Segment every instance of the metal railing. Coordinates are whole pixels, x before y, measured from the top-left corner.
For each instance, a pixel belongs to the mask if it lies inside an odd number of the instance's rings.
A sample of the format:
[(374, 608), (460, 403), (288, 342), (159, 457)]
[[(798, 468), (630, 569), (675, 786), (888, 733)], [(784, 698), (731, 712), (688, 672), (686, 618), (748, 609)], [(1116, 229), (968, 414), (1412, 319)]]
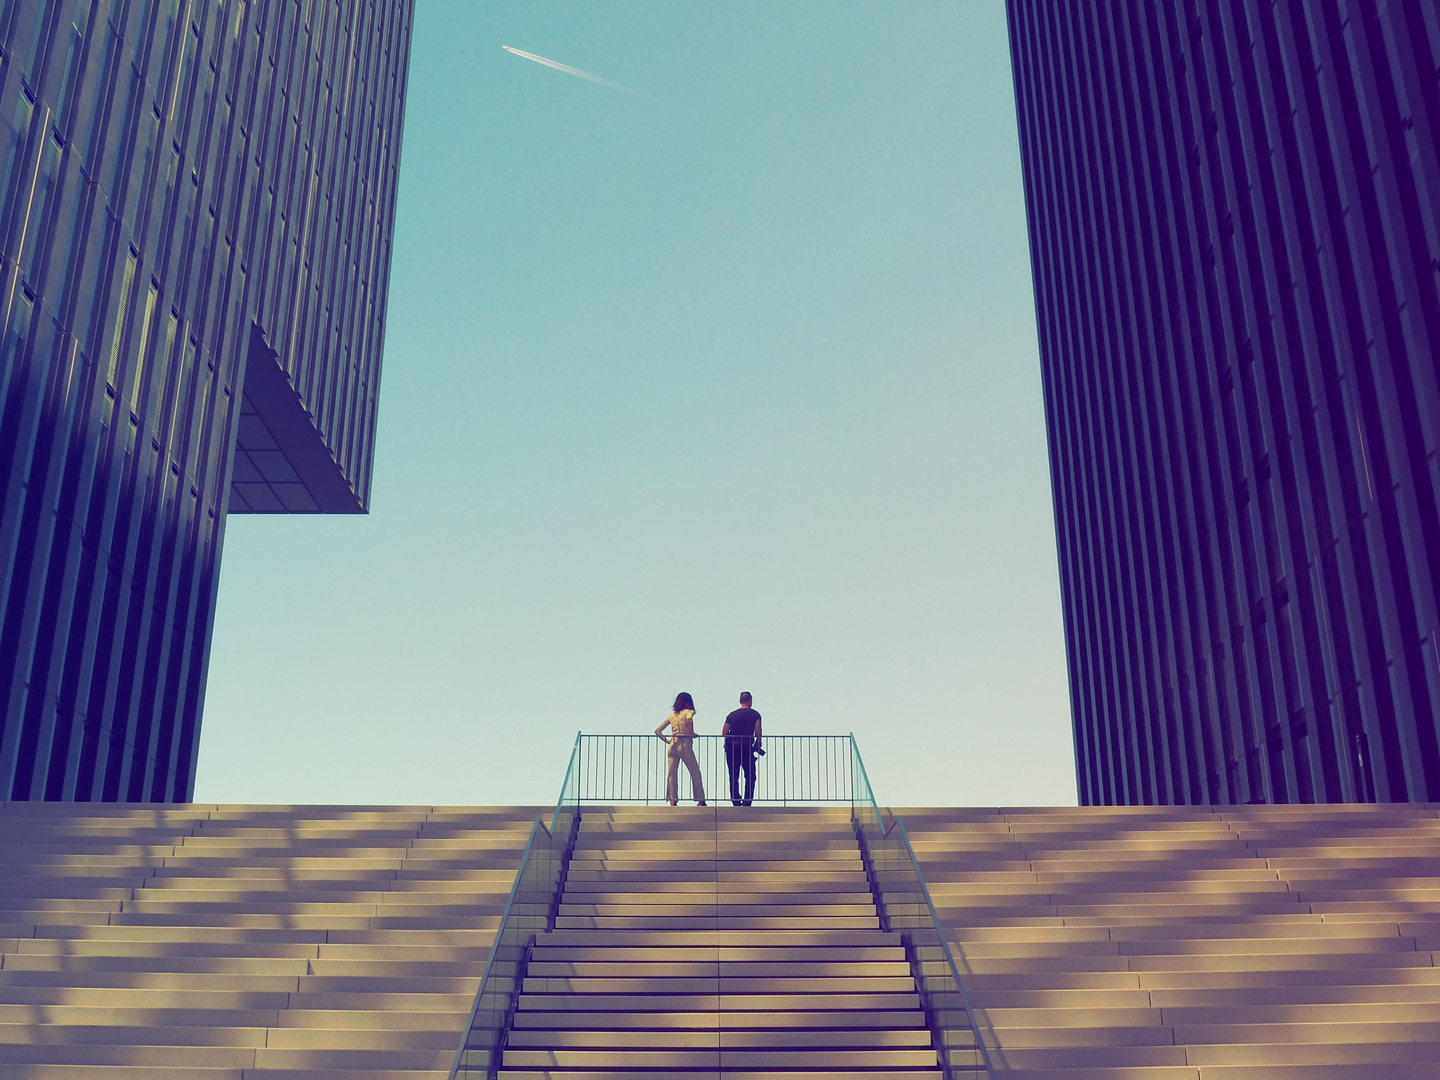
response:
[(963, 983), (954, 953), (946, 936), (902, 819), (880, 809), (852, 734), (853, 770), (856, 789), (851, 816), (873, 890), (883, 930), (898, 932), (905, 945), (945, 1076), (954, 1080), (965, 1077), (995, 1076), (993, 1064)]
[(449, 1080), (493, 1080), (497, 1073), (536, 936), (553, 928), (559, 899), (579, 823), (578, 788), (579, 735), (577, 735), (561, 791), (548, 827), (541, 817), (534, 821), (462, 1038), (449, 1074)]
[[(761, 739), (762, 754), (755, 757), (755, 784), (753, 803), (783, 805), (853, 802), (852, 740), (850, 735), (779, 735)], [(580, 735), (579, 740), (579, 798), (580, 802), (665, 804), (669, 746), (655, 735)], [(695, 735), (692, 744), (706, 801), (717, 804), (731, 801), (725, 736)], [(680, 802), (692, 802), (697, 797), (686, 765), (677, 766), (677, 786)], [(732, 754), (744, 754), (743, 740), (732, 740)], [(741, 796), (745, 791), (743, 773), (737, 777)]]
[[(767, 753), (757, 761), (755, 802), (777, 804), (847, 803), (883, 929), (899, 934), (909, 958), (943, 1070), (948, 1080), (995, 1075), (991, 1058), (902, 818), (880, 810), (853, 735), (843, 736), (767, 736), (762, 742)], [(534, 822), (448, 1080), (495, 1080), (536, 936), (553, 929), (584, 802), (665, 802), (666, 746), (654, 736), (577, 736), (549, 826), (540, 817)], [(718, 803), (730, 798), (722, 736), (696, 736), (694, 750), (709, 800)], [(690, 794), (688, 769), (679, 769), (681, 791)]]

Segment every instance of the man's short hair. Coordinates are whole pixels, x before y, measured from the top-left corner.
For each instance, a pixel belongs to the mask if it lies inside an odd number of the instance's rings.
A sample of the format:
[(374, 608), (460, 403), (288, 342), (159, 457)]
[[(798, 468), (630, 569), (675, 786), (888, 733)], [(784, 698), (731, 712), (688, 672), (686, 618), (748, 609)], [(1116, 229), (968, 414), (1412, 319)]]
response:
[(744, 691), (740, 694), (739, 703), (743, 706), (749, 707), (752, 703), (752, 694), (748, 691)]

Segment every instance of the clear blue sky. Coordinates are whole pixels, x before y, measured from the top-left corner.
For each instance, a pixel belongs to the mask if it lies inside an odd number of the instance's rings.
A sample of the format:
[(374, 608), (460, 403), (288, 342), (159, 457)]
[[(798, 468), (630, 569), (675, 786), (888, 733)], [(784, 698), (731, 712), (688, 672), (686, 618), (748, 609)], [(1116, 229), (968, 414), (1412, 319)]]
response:
[[(1001, 1), (910, 3), (543, 4), (419, 0), (412, 55), (371, 510), (369, 517), (232, 517), (228, 525), (196, 792), (201, 801), (535, 803), (553, 800), (574, 732), (651, 732), (681, 688), (696, 696), (698, 730), (714, 732), (742, 688), (753, 690), (768, 732), (856, 732), (881, 800), (895, 804), (1074, 804), (1075, 792), (1051, 504), (1011, 79)], [(624, 90), (585, 80), (507, 53), (506, 44), (600, 75)]]

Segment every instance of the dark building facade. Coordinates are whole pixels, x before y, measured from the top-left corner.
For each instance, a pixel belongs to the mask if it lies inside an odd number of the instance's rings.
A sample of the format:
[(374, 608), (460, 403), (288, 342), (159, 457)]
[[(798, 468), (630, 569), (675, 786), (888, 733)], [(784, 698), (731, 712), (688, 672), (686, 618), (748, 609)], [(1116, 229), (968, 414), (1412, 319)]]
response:
[(1440, 7), (1435, 0), (1182, 0), (1178, 2), (1009, 0), (1008, 10), (1038, 315), (1080, 796), (1088, 804), (1440, 800), (1440, 511), (1440, 152)]
[(368, 499), (413, 0), (0, 0), (0, 476), (0, 799), (185, 800), (191, 796), (226, 513), (364, 512)]

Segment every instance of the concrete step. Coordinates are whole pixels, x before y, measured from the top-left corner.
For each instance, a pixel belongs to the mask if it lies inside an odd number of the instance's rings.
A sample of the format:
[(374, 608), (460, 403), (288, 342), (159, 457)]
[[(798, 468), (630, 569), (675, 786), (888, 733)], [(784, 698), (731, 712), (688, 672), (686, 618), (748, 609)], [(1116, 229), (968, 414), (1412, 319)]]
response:
[[(781, 1068), (849, 1068), (853, 1070), (873, 1070), (877, 1068), (936, 1068), (935, 1050), (902, 1050), (895, 1048), (872, 1050), (850, 1047), (833, 1050), (809, 1047), (798, 1050), (673, 1050), (640, 1050), (630, 1047), (624, 1050), (625, 1066), (655, 1070), (689, 1070), (693, 1068), (721, 1068), (729, 1074), (730, 1068)], [(616, 1051), (609, 1047), (601, 1050), (510, 1050), (504, 1052), (504, 1067), (606, 1068), (615, 1066)]]
[(583, 977), (579, 978), (528, 976), (521, 987), (526, 994), (651, 994), (655, 993), (690, 994), (750, 995), (803, 994), (823, 986), (826, 993), (914, 992), (914, 978), (908, 971), (899, 976), (849, 975), (829, 975), (794, 978), (747, 975), (730, 977), (679, 977), (669, 974), (652, 977)]
[[(873, 900), (860, 903), (850, 902), (848, 894), (843, 894), (831, 902), (820, 903), (810, 896), (788, 898), (784, 901), (769, 897), (757, 902), (747, 902), (742, 898), (718, 897), (708, 902), (702, 900), (683, 902), (670, 898), (649, 902), (576, 902), (568, 898), (559, 905), (559, 915), (564, 918), (628, 919), (645, 918), (669, 923), (672, 918), (701, 916), (759, 918), (784, 917), (803, 920), (802, 925), (810, 925), (817, 919), (862, 918), (874, 920), (876, 916)], [(1405, 942), (1412, 951), (1416, 948), (1414, 939), (1393, 939)]]
[[(723, 1071), (703, 1068), (680, 1070), (668, 1069), (658, 1075), (682, 1076), (689, 1080), (872, 1080), (889, 1075), (912, 1080), (940, 1080), (942, 1074), (939, 1069), (907, 1068), (863, 1070), (833, 1069), (769, 1069), (733, 1068), (727, 1064)], [(655, 1080), (658, 1072), (648, 1069), (623, 1069), (612, 1066), (603, 1068), (575, 1069), (562, 1067), (540, 1068), (502, 1068), (498, 1075), (508, 1080), (610, 1080)]]
[(776, 1047), (784, 1049), (859, 1047), (898, 1047), (910, 1049), (923, 1049), (932, 1047), (932, 1036), (926, 1028), (894, 1029), (873, 1028), (849, 1029), (822, 1026), (811, 1029), (763, 1029), (735, 1030), (724, 1028), (676, 1028), (661, 1030), (572, 1029), (568, 1030), (518, 1029), (512, 1031), (508, 1046), (535, 1049), (549, 1047), (580, 1046), (617, 1049), (659, 1047), (718, 1048), (722, 1049)]
[(639, 1012), (624, 1010), (587, 1012), (579, 1010), (540, 1011), (536, 1010), (517, 1011), (514, 1020), (516, 1030), (531, 1029), (597, 1032), (666, 1029), (681, 1029), (706, 1031), (771, 1029), (781, 1031), (809, 1029), (836, 1030), (912, 1028), (926, 1031), (924, 1014), (910, 1007), (877, 1008), (829, 1012), (823, 1008), (800, 1010), (775, 1009), (684, 1012)]
[(562, 977), (634, 977), (647, 978), (670, 977), (686, 978), (745, 977), (824, 978), (834, 976), (859, 976), (910, 977), (911, 971), (908, 962), (897, 960), (888, 962), (855, 960), (841, 953), (841, 958), (833, 961), (804, 961), (755, 959), (743, 961), (659, 960), (647, 962), (620, 953), (613, 960), (593, 961), (572, 959), (539, 961), (532, 959), (526, 971), (531, 978)]
[(770, 931), (758, 940), (752, 931), (728, 929), (697, 931), (662, 927), (608, 930), (558, 928), (537, 942), (537, 948), (647, 948), (686, 949), (704, 947), (719, 948), (723, 954), (745, 955), (744, 950), (755, 948), (762, 940), (765, 947), (812, 948), (856, 948), (895, 947), (900, 943), (894, 935), (875, 929), (868, 930), (812, 928)]
[[(172, 1068), (147, 1065), (131, 1066), (111, 1064), (89, 1066), (72, 1064), (18, 1063), (6, 1065), (5, 1080), (243, 1080), (244, 1070), (227, 1068), (182, 1067)], [(389, 1077), (385, 1080), (419, 1080), (420, 1074), (411, 1073), (409, 1078)], [(321, 1080), (307, 1075), (306, 1080)], [(345, 1080), (359, 1080), (351, 1075)]]
[[(700, 962), (715, 964), (787, 963), (822, 963), (827, 964), (888, 962), (906, 963), (903, 944), (896, 938), (887, 934), (881, 937), (882, 944), (858, 944), (847, 948), (844, 942), (832, 940), (825, 944), (809, 945), (770, 941), (788, 935), (787, 931), (765, 931), (765, 938), (748, 945), (715, 945), (712, 941), (687, 943), (682, 954)], [(606, 963), (629, 960), (638, 963), (669, 963), (677, 954), (676, 947), (640, 945), (630, 947), (611, 945), (551, 944), (548, 940), (560, 937), (560, 931), (538, 938), (532, 954), (532, 963)], [(597, 936), (605, 932), (595, 931)]]
[(646, 994), (548, 993), (521, 994), (519, 1011), (604, 1011), (643, 1012), (790, 1011), (801, 1009), (817, 1011), (890, 1010), (919, 1009), (918, 996), (912, 991), (828, 992), (828, 980), (809, 993), (747, 994), (666, 993)]

